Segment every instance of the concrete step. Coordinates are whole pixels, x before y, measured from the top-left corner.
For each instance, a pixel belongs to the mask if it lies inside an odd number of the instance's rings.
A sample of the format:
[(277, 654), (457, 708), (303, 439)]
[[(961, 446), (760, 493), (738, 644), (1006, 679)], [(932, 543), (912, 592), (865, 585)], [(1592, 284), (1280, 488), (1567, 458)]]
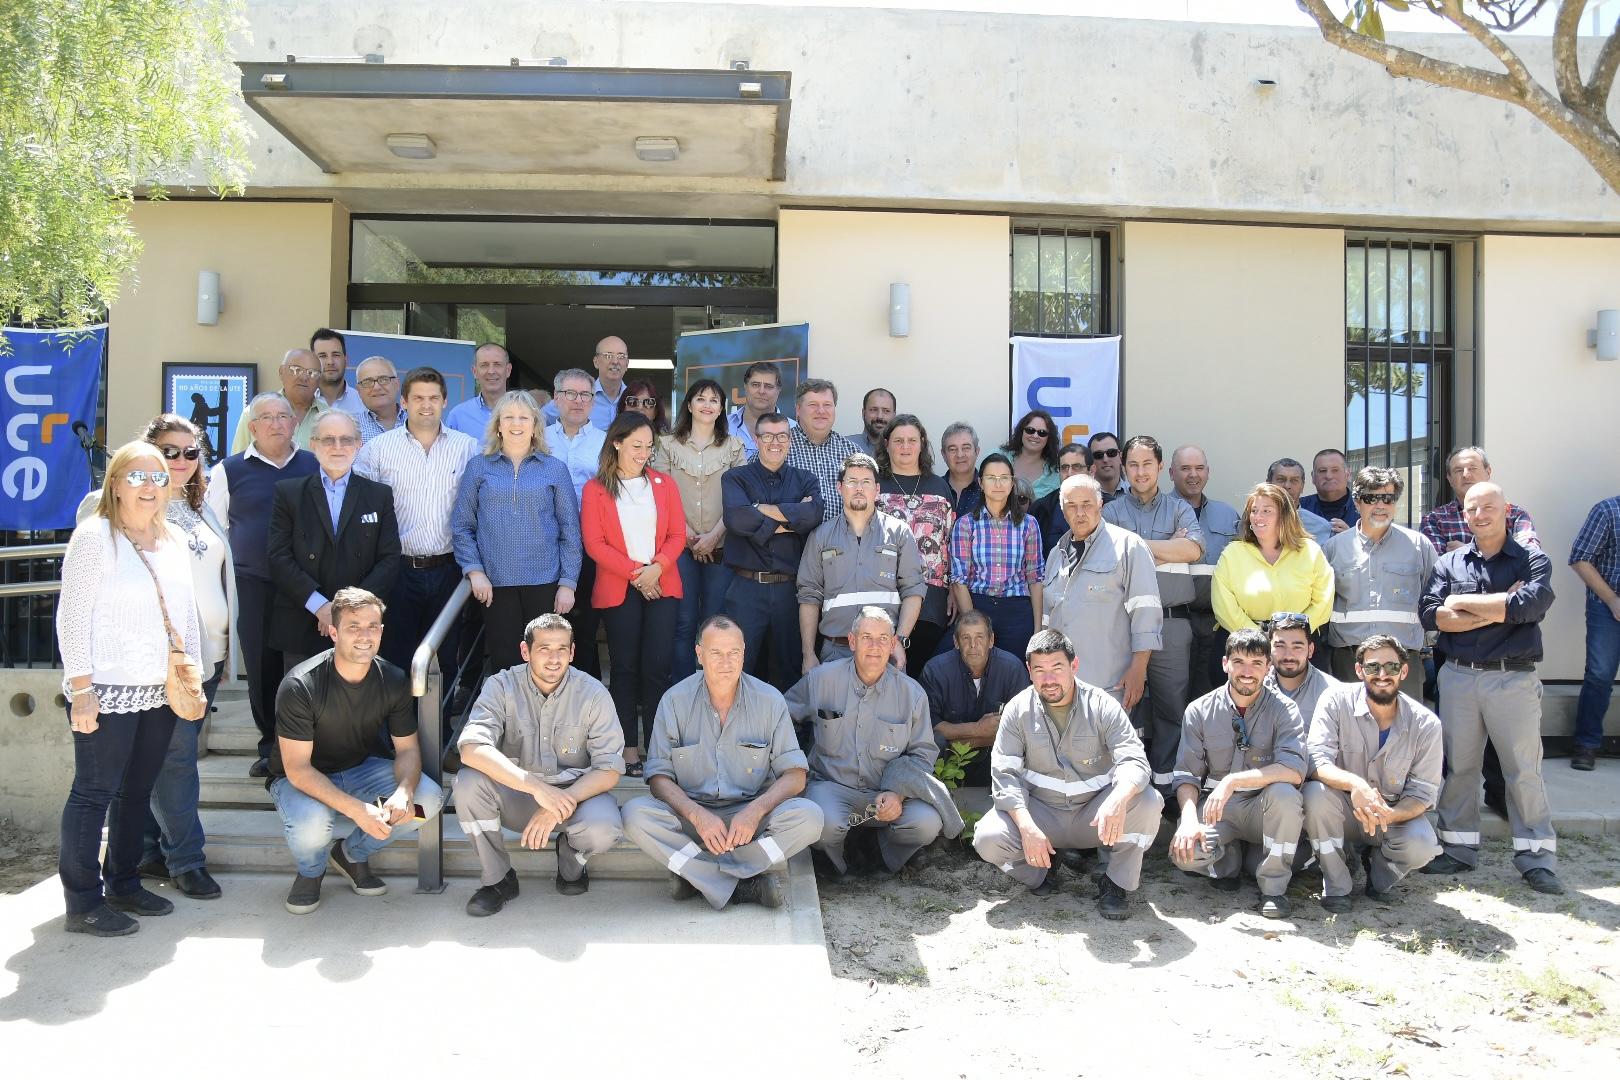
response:
[[(212, 871), (251, 872), (293, 872), (295, 868), (287, 848), (279, 816), (270, 810), (203, 809), (202, 818), (207, 838), (207, 864)], [(613, 849), (590, 860), (590, 875), (606, 879), (664, 880), (667, 870), (622, 837)], [(444, 875), (475, 878), (481, 870), (475, 854), (453, 813), (442, 816)], [(554, 845), (542, 851), (525, 850), (519, 845), (516, 834), (507, 833), (507, 850), (520, 877), (552, 878), (555, 874), (556, 857)], [(413, 836), (391, 844), (371, 859), (371, 864), (380, 874), (415, 877), (417, 863), (417, 841)]]
[[(1574, 735), (1577, 704), (1581, 687), (1577, 684), (1544, 684), (1541, 723), (1541, 734), (1544, 739), (1564, 739)], [(1606, 740), (1620, 739), (1620, 692), (1613, 697), (1605, 718), (1603, 729)]]

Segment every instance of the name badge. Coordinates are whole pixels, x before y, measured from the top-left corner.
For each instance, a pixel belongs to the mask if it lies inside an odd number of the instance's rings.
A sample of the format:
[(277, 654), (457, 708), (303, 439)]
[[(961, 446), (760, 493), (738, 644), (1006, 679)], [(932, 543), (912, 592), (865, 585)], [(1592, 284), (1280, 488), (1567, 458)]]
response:
[(824, 563), (830, 562), (839, 557), (842, 553), (834, 549), (823, 549), (821, 553), (821, 558)]

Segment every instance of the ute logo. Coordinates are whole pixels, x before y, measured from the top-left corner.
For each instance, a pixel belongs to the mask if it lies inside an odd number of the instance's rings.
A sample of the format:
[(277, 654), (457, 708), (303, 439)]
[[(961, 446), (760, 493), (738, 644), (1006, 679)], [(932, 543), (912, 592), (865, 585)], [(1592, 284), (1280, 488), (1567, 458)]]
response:
[(19, 456), (6, 455), (10, 458), (0, 475), (0, 487), (9, 498), (31, 501), (37, 499), (48, 488), (49, 472), (46, 462), (37, 452), (39, 447), (51, 445), (59, 427), (69, 424), (69, 414), (50, 410), (56, 402), (50, 393), (30, 392), (22, 385), (26, 379), (51, 385), (52, 367), (46, 365), (24, 365), (11, 368), (5, 373), (4, 386), (9, 402), (20, 409), (11, 415), (5, 426), (5, 438), (8, 448)]

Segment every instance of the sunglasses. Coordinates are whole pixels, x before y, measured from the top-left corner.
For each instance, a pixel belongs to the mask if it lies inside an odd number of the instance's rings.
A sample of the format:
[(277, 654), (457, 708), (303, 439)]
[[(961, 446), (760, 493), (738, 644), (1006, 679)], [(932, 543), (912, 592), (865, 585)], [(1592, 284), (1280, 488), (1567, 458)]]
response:
[(1356, 501), (1372, 505), (1392, 505), (1397, 502), (1398, 496), (1393, 493), (1373, 493), (1357, 497)]
[(201, 448), (196, 446), (187, 447), (183, 449), (170, 446), (164, 446), (159, 448), (164, 459), (172, 462), (182, 457), (188, 461), (197, 461), (202, 453)]
[(1045, 438), (1049, 436), (1049, 432), (1045, 428), (1027, 425), (1022, 428), (1023, 434)]
[(1121, 452), (1119, 448), (1113, 448), (1111, 449), (1092, 450), (1092, 455), (1093, 459), (1101, 458), (1108, 459), (1119, 457)]
[(625, 403), (627, 407), (638, 408), (655, 408), (658, 403), (658, 399), (654, 397), (646, 397), (642, 398), (630, 397), (625, 399)]
[(139, 487), (149, 481), (159, 488), (168, 487), (170, 480), (170, 475), (165, 471), (150, 472), (143, 470), (131, 470), (124, 475), (125, 482), (131, 487)]
[(1247, 752), (1251, 747), (1247, 730), (1242, 717), (1234, 716), (1231, 721), (1237, 748), (1240, 752)]
[(1376, 677), (1381, 676), (1398, 676), (1404, 664), (1398, 661), (1375, 662), (1363, 662), (1359, 665), (1364, 675)]

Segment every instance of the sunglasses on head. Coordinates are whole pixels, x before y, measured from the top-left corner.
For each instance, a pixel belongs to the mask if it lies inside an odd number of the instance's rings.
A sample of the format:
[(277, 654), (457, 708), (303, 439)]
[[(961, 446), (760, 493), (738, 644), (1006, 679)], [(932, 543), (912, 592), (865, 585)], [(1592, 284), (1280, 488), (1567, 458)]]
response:
[(173, 461), (183, 457), (189, 461), (197, 461), (203, 452), (200, 447), (194, 446), (183, 448), (164, 446), (159, 448), (165, 460)]
[(159, 471), (131, 470), (124, 475), (125, 482), (132, 487), (139, 487), (150, 480), (156, 487), (163, 488), (169, 486), (170, 476), (166, 471)]
[(1357, 497), (1357, 501), (1368, 504), (1392, 505), (1397, 502), (1398, 496), (1393, 493), (1373, 493)]

